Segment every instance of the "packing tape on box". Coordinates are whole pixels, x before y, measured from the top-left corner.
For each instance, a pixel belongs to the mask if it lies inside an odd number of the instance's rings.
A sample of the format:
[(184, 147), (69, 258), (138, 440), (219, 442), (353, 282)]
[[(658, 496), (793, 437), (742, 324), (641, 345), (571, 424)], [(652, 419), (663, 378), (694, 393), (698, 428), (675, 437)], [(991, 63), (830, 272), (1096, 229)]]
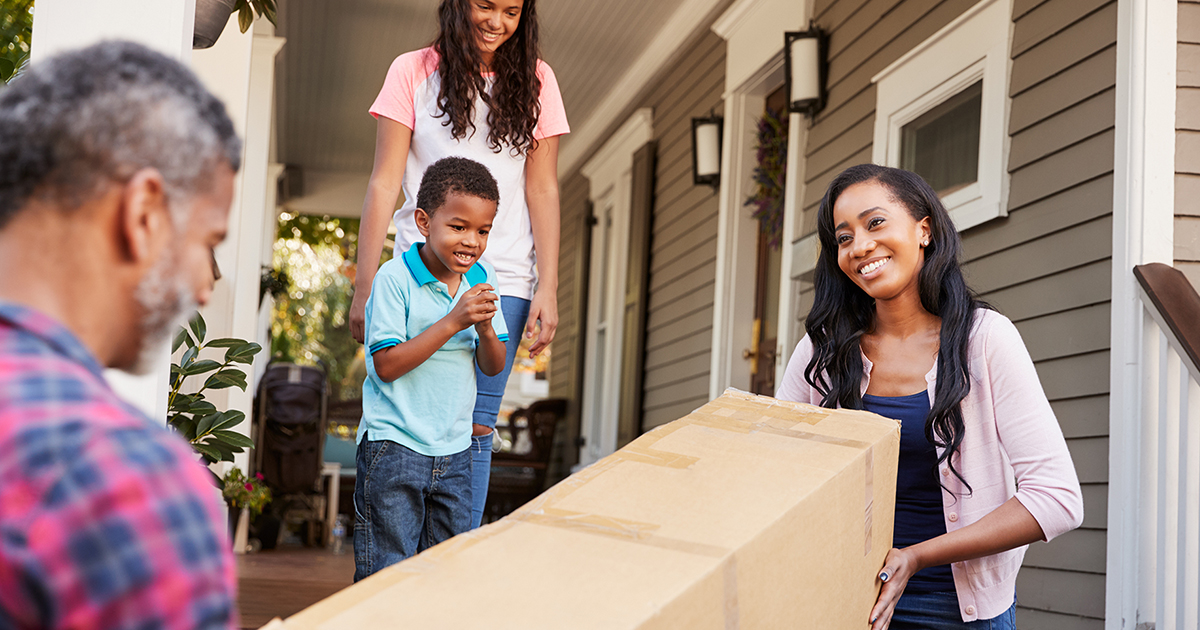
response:
[(758, 432), (864, 451), (866, 471), (865, 554), (869, 554), (872, 547), (873, 447), (865, 442), (793, 428), (799, 424), (816, 425), (829, 415), (804, 404), (776, 400), (730, 389), (725, 392), (736, 396), (722, 399), (723, 404), (710, 411), (704, 406), (682, 419), (652, 430), (625, 447), (563, 480), (502, 520), (455, 537), (401, 563), (384, 569), (360, 583), (351, 591), (338, 593), (339, 606), (347, 608), (375, 595), (397, 583), (433, 570), (444, 556), (460, 553), (519, 524), (525, 523), (620, 539), (628, 542), (714, 558), (727, 558), (722, 566), (725, 595), (726, 630), (738, 629), (737, 569), (736, 556), (728, 548), (657, 535), (660, 525), (556, 508), (557, 504), (596, 478), (626, 462), (684, 470), (697, 462), (700, 458), (652, 448), (660, 441), (680, 430), (697, 427), (747, 434)]
[(865, 495), (865, 543), (864, 556), (868, 556), (872, 550), (873, 504), (873, 492), (874, 468), (873, 445), (865, 450), (865, 486), (866, 490)]

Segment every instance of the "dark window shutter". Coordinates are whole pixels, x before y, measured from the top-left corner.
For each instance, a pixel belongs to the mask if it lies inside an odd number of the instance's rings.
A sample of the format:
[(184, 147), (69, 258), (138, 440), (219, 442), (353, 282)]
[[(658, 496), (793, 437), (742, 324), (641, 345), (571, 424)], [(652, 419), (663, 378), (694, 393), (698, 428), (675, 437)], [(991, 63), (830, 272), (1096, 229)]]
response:
[(651, 235), (653, 215), (656, 143), (652, 140), (634, 154), (632, 169), (632, 196), (630, 209), (629, 250), (624, 307), (618, 438), (618, 447), (624, 446), (642, 433), (646, 319), (648, 296)]

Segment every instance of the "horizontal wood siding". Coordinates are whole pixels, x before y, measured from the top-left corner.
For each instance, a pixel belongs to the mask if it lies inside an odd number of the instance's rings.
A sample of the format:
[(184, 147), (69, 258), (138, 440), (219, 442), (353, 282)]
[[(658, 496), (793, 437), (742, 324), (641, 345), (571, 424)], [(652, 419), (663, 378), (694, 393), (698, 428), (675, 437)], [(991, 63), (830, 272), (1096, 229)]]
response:
[[(1116, 2), (1111, 0), (1015, 0), (1012, 51), (1008, 214), (963, 233), (965, 272), (972, 287), (1018, 325), (1068, 441), (1083, 487), (1086, 517), (1082, 528), (1051, 543), (1031, 545), (1018, 584), (1018, 628), (1096, 629), (1103, 628), (1107, 503), (1109, 340), (1115, 92)], [(871, 160), (876, 93), (870, 78), (976, 3), (972, 0), (817, 0), (815, 22), (830, 32), (829, 103), (809, 129), (798, 236), (814, 233), (816, 209), (829, 181), (845, 167)], [(800, 327), (812, 300), (811, 288), (801, 287), (796, 325)], [(1196, 168), (1188, 182), (1200, 197), (1200, 127), (1197, 123)], [(1200, 64), (1191, 75), (1200, 89)], [(1200, 225), (1200, 211), (1186, 217)], [(1200, 102), (1200, 93), (1186, 96)]]
[(1015, 4), (1010, 91), (1009, 215), (963, 233), (967, 280), (984, 298), (1017, 323), (1066, 437), (1083, 488), (1086, 517), (1082, 527), (1049, 543), (1031, 545), (1017, 583), (1018, 628), (1103, 628), (1107, 513), (1109, 352), (1117, 3), (1111, 0), (1018, 0)]
[[(653, 87), (629, 106), (629, 112), (648, 106), (654, 111), (654, 135), (658, 145), (652, 227), (644, 378), (642, 430), (646, 430), (678, 418), (707, 402), (710, 365), (716, 254), (718, 199), (711, 187), (692, 185), (691, 118), (722, 112), (725, 69), (725, 41), (708, 31), (680, 55), (680, 60), (651, 83)], [(577, 356), (578, 341), (584, 333), (584, 314), (574, 310), (580, 302), (576, 295), (588, 265), (579, 263), (569, 245), (578, 241), (578, 230), (590, 229), (585, 222), (588, 203), (588, 184), (577, 171), (563, 178), (562, 231), (563, 251), (560, 260), (560, 322), (551, 365), (551, 395), (571, 399), (572, 425), (578, 428), (581, 393), (574, 388), (586, 357)], [(627, 117), (619, 117), (610, 133)]]
[(1176, 175), (1174, 241), (1174, 265), (1181, 269), (1196, 288), (1200, 291), (1200, 201), (1200, 138), (1200, 3), (1182, 0), (1178, 4), (1178, 31), (1176, 130), (1176, 152), (1175, 169)]
[(570, 467), (578, 460), (578, 450), (575, 446), (581, 423), (580, 409), (582, 397), (577, 386), (583, 367), (581, 354), (584, 313), (580, 310), (586, 303), (581, 275), (587, 271), (587, 261), (583, 259), (579, 247), (581, 232), (589, 227), (586, 223), (589, 207), (589, 185), (587, 179), (576, 170), (560, 180), (560, 209), (561, 219), (558, 298), (559, 323), (551, 350), (549, 369), (550, 396), (569, 400), (567, 416), (556, 437), (555, 459), (550, 476), (552, 481), (567, 476)]
[(643, 427), (644, 431), (681, 417), (708, 401), (716, 256), (718, 198), (711, 187), (693, 185), (691, 134), (691, 119), (722, 111), (726, 43), (709, 31), (656, 84), (642, 105), (654, 108), (654, 132), (659, 146), (655, 183), (655, 199), (652, 228), (643, 405)]

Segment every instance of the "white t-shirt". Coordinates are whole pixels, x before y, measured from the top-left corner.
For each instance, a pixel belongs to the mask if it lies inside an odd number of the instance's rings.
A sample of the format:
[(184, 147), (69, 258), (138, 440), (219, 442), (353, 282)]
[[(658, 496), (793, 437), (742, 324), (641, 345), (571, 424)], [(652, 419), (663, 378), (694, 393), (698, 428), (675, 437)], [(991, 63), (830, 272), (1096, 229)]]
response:
[[(402, 207), (393, 214), (397, 232), (394, 251), (406, 251), (412, 244), (423, 240), (413, 218), (422, 175), (431, 164), (444, 157), (457, 156), (472, 159), (485, 165), (497, 181), (500, 195), (497, 215), (483, 259), (496, 268), (499, 294), (531, 299), (536, 282), (536, 263), (530, 219), (525, 197), (525, 157), (505, 148), (496, 153), (488, 144), (487, 106), (479, 96), (475, 104), (475, 131), (459, 141), (453, 138), (447, 115), (440, 113), (437, 101), (441, 79), (437, 70), (439, 57), (431, 47), (400, 55), (391, 65), (383, 86), (369, 112), (377, 118), (383, 116), (409, 127), (413, 132), (402, 185), (405, 199)], [(536, 140), (569, 133), (569, 129), (557, 81), (550, 67), (539, 59), (536, 71), (541, 83), (540, 101), (541, 112), (534, 134)]]

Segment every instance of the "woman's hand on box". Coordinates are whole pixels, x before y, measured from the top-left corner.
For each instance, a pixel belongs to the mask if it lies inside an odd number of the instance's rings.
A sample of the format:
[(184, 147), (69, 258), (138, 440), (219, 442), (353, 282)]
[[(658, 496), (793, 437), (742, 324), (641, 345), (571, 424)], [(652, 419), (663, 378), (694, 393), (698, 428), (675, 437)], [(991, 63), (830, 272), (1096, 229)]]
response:
[(906, 586), (908, 581), (920, 568), (918, 560), (910, 548), (902, 549), (892, 548), (886, 556), (884, 565), (878, 577), (882, 585), (877, 601), (871, 612), (870, 620), (871, 630), (885, 630), (889, 627), (896, 605)]

